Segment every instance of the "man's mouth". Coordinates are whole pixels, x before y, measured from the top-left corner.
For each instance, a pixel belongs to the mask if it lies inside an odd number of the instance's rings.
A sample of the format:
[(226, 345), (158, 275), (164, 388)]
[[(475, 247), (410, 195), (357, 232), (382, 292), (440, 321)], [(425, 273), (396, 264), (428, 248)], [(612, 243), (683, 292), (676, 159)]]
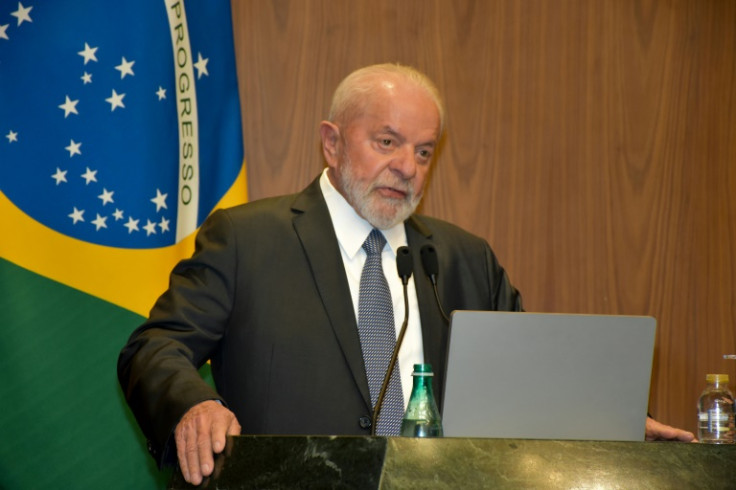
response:
[(391, 199), (404, 200), (407, 198), (408, 192), (399, 188), (388, 186), (380, 186), (375, 189), (382, 197)]

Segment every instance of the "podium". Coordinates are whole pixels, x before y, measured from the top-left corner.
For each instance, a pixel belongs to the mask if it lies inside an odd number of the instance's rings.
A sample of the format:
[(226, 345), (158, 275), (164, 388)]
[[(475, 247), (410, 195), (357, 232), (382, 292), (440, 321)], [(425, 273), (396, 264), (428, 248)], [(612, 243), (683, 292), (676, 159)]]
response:
[(717, 445), (671, 442), (636, 442), (450, 438), (424, 439), (395, 437), (305, 436), (238, 436), (229, 438), (225, 451), (216, 457), (214, 473), (197, 487), (187, 484), (179, 471), (175, 471), (169, 483), (168, 489), (210, 488), (224, 489), (407, 489), (554, 488), (651, 489), (662, 488), (715, 489), (736, 488), (736, 445)]

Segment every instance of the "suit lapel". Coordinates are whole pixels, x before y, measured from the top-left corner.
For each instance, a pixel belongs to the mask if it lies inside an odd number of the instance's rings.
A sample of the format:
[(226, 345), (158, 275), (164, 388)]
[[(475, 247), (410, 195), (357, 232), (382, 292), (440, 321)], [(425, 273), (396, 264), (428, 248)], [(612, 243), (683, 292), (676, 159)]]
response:
[(339, 247), (330, 216), (319, 186), (319, 177), (302, 192), (298, 194), (292, 206), (294, 214), (293, 223), (294, 229), (300, 240), (311, 269), (316, 286), (336, 337), (343, 351), (346, 360), (367, 407), (371, 407), (370, 396), (350, 290), (346, 277)]

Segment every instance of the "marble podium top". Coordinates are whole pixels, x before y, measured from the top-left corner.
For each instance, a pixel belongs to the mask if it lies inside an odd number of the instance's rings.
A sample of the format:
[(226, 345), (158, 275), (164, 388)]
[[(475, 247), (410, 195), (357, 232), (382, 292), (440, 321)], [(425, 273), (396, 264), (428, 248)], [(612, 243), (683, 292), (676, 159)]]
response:
[(225, 452), (216, 459), (216, 472), (198, 487), (189, 486), (176, 470), (168, 488), (269, 489), (319, 488), (371, 489), (548, 488), (652, 489), (663, 488), (701, 488), (705, 489), (736, 488), (736, 445), (716, 445), (668, 442), (563, 441), (553, 440), (449, 438), (430, 439), (370, 437), (282, 436), (237, 436), (229, 439)]

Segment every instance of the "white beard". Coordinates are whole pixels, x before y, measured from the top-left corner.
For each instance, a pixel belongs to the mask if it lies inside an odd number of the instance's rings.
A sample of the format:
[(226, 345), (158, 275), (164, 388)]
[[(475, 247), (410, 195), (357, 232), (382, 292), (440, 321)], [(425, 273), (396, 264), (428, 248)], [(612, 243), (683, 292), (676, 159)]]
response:
[[(337, 177), (340, 186), (348, 203), (355, 209), (357, 213), (375, 227), (379, 229), (388, 229), (406, 220), (416, 209), (421, 200), (423, 191), (416, 195), (410, 180), (406, 180), (396, 177), (389, 171), (383, 172), (377, 181), (368, 183), (359, 180), (355, 177), (352, 164), (347, 155), (343, 154), (340, 171)], [(396, 188), (406, 193), (406, 197), (399, 199), (382, 197), (375, 189), (386, 186)]]

